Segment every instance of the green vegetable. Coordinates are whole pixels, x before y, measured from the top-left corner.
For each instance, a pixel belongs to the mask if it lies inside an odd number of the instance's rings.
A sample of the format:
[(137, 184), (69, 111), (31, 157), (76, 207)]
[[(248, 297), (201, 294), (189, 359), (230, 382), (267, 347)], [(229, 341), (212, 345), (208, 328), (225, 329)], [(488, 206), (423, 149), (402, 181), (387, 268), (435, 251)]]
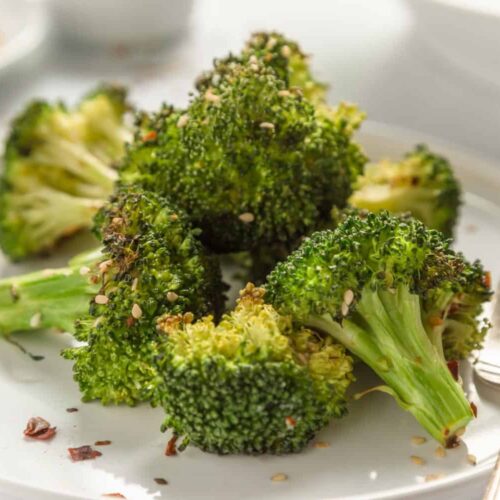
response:
[(175, 435), (184, 437), (182, 448), (190, 443), (206, 451), (222, 454), (237, 453), (287, 453), (301, 451), (318, 431), (334, 417), (342, 417), (346, 411), (345, 392), (352, 380), (352, 359), (345, 353), (345, 349), (331, 339), (304, 328), (294, 328), (289, 317), (281, 316), (272, 306), (262, 303), (263, 290), (249, 284), (243, 292), (235, 310), (224, 316), (219, 324), (215, 325), (210, 315), (193, 323), (180, 316), (166, 316), (158, 323), (169, 338), (158, 359), (163, 382), (160, 386), (161, 402), (167, 414), (163, 429), (172, 429)]
[(443, 157), (433, 153), (424, 145), (419, 145), (400, 162), (383, 161), (367, 166), (363, 175), (359, 177), (355, 185), (355, 189), (349, 200), (350, 205), (376, 212), (386, 209), (392, 213), (400, 213), (409, 212), (429, 227), (441, 231), (451, 237), (458, 215), (462, 192), (459, 181), (455, 178), (452, 167), (448, 161)]
[(410, 218), (403, 219), (382, 213), (350, 216), (333, 231), (317, 232), (270, 274), (266, 288), (268, 301), (282, 313), (292, 315), (299, 324), (329, 334), (371, 367), (388, 384), (378, 388), (392, 395), (403, 408), (411, 412), (426, 430), (441, 443), (451, 445), (459, 432), (474, 416), (461, 387), (452, 377), (443, 354), (443, 343), (447, 355), (466, 355), (470, 344), (460, 336), (472, 335), (474, 345), (480, 342), (486, 331), (477, 318), (483, 302), (487, 301), (491, 293), (481, 264), (467, 262), (464, 257), (450, 248), (449, 243), (439, 232), (427, 229), (421, 222)]
[(117, 177), (114, 165), (124, 154), (126, 141), (131, 140), (131, 133), (124, 123), (124, 116), (128, 108), (125, 89), (114, 86), (101, 86), (83, 99), (75, 110), (69, 110), (61, 103), (50, 104), (40, 100), (30, 103), (23, 112), (14, 119), (5, 149), (4, 167), (0, 183), (0, 244), (5, 253), (13, 260), (19, 260), (34, 254), (50, 251), (59, 240), (81, 229), (91, 227), (92, 218), (112, 191)]

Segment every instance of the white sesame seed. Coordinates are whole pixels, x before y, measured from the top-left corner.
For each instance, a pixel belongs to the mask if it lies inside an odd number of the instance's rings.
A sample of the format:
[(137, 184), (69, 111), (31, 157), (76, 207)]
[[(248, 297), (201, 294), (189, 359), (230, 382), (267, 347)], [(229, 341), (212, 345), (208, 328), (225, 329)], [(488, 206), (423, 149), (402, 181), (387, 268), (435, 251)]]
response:
[(354, 294), (352, 290), (350, 289), (349, 289), (345, 291), (344, 296), (344, 301), (348, 306), (353, 302), (354, 298)]
[(215, 103), (219, 103), (221, 99), (221, 97), (217, 95), (214, 94), (211, 89), (209, 89), (205, 92), (204, 96), (205, 100), (211, 102)]
[(477, 460), (476, 456), (472, 454), (468, 454), (467, 456), (467, 460), (469, 463), (470, 464), (475, 466), (477, 464)]
[(313, 447), (316, 448), (320, 449), (329, 448), (330, 446), (330, 444), (326, 442), (322, 441), (318, 441), (313, 444)]
[(132, 291), (136, 291), (138, 286), (138, 278), (136, 278), (138, 277), (134, 278), (131, 286)]
[(258, 64), (252, 63), (254, 64), (250, 64), (250, 67), (252, 71), (256, 72), (260, 69), (259, 68)]
[(276, 473), (278, 474), (274, 474), (271, 478), (271, 480), (275, 482), (280, 482), (285, 481), (289, 478), (288, 477), (286, 474), (282, 473)]
[(187, 124), (189, 120), (189, 116), (186, 114), (184, 114), (180, 116), (177, 122), (177, 126), (178, 128), (182, 128)]
[(254, 64), (258, 63), (258, 59), (257, 58), (254, 54), (250, 56), (249, 61), (250, 63)]
[(341, 312), (343, 316), (347, 316), (347, 315), (349, 312), (349, 306), (344, 302), (343, 301), (341, 308)]
[(413, 464), (414, 463), (416, 465), (425, 465), (426, 461), (422, 458), (418, 456), (412, 455), (410, 458)]
[(33, 328), (37, 328), (40, 326), (42, 317), (41, 312), (37, 312), (31, 317), (30, 322), (30, 327)]
[(263, 129), (267, 129), (274, 130), (275, 127), (273, 123), (267, 122), (261, 122), (259, 126)]
[(443, 447), (439, 446), (438, 446), (435, 451), (435, 453), (434, 453), (437, 458), (442, 458), (446, 457), (447, 454), (445, 449)]
[(286, 58), (289, 58), (291, 54), (291, 50), (289, 46), (285, 45), (281, 48), (281, 55)]
[(101, 273), (105, 273), (107, 272), (109, 267), (112, 265), (113, 261), (110, 259), (105, 261), (104, 261), (99, 264), (99, 270)]
[(239, 215), (239, 220), (245, 223), (250, 223), (254, 221), (255, 219), (255, 215), (249, 212), (247, 212)]
[(271, 50), (276, 45), (277, 41), (277, 39), (273, 37), (269, 38), (266, 44), (266, 48), (269, 50)]
[(278, 96), (283, 97), (287, 97), (291, 96), (291, 94), (289, 90), (282, 90), (278, 91)]
[(167, 292), (167, 300), (170, 302), (175, 302), (178, 298), (178, 294), (172, 291), (168, 291), (170, 292)]
[(411, 439), (412, 444), (416, 445), (420, 445), (424, 444), (427, 440), (425, 437), (419, 436), (413, 436)]
[(434, 474), (429, 474), (425, 476), (425, 481), (428, 482), (444, 478), (445, 476), (445, 474), (441, 473), (432, 473)]
[(140, 307), (137, 303), (134, 303), (132, 309), (131, 314), (132, 312), (132, 317), (135, 319), (139, 319), (142, 315), (142, 310)]
[(80, 275), (85, 276), (83, 275), (87, 275), (90, 271), (90, 268), (87, 266), (82, 266), (79, 271)]
[(95, 297), (95, 303), (102, 305), (104, 305), (108, 303), (109, 302), (109, 298), (105, 295), (100, 294)]
[(457, 434), (455, 435), (459, 437), (461, 436), (465, 433), (466, 429), (465, 427), (462, 427), (458, 429), (455, 434)]

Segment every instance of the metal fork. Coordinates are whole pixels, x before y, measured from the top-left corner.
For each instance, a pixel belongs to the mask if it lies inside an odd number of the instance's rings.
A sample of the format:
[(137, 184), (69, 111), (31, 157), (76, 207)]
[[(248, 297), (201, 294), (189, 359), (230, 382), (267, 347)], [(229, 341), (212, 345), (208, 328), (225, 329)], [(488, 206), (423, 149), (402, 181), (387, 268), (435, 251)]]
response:
[(484, 349), (480, 351), (479, 355), (474, 362), (474, 369), (475, 373), (480, 380), (500, 389), (500, 283), (499, 281), (495, 295), (492, 315), (491, 319), (492, 327), (487, 337)]

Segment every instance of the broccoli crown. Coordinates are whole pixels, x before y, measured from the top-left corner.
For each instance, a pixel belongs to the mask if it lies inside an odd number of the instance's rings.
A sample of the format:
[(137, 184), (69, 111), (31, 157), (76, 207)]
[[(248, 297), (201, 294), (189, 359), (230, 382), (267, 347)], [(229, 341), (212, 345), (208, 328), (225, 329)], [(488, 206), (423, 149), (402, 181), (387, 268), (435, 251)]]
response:
[(409, 212), (429, 227), (441, 231), (451, 237), (458, 216), (458, 212), (461, 202), (461, 187), (448, 160), (443, 157), (433, 153), (424, 145), (418, 145), (399, 162), (393, 162), (385, 160), (368, 166), (356, 182), (354, 191), (348, 202), (355, 207), (367, 209), (373, 211), (387, 210), (393, 213)]
[[(444, 355), (454, 355), (456, 351), (478, 343), (486, 331), (476, 318), (482, 303), (489, 299), (490, 292), (485, 273), (479, 262), (470, 263), (459, 253), (454, 252), (445, 238), (437, 231), (428, 229), (418, 220), (392, 216), (386, 212), (349, 215), (335, 230), (316, 233), (270, 274), (266, 287), (269, 300), (281, 313), (292, 315), (298, 323), (329, 333), (374, 369), (387, 384), (382, 390), (391, 393), (401, 406), (413, 413), (419, 422), (440, 442), (452, 445), (458, 431), (469, 422), (473, 415), (460, 387), (453, 379), (447, 368)], [(473, 335), (470, 342), (462, 338), (467, 335)], [(459, 343), (455, 337), (463, 336)]]
[(124, 122), (124, 113), (127, 108), (124, 90), (102, 87), (84, 99), (76, 109), (70, 110), (62, 103), (51, 104), (40, 100), (32, 102), (14, 119), (5, 149), (4, 167), (0, 181), (0, 243), (5, 253), (16, 261), (30, 255), (48, 251), (62, 238), (91, 225), (92, 218), (112, 190), (117, 174), (112, 165), (124, 155), (124, 142), (130, 139), (130, 132)]
[(249, 284), (242, 293), (236, 309), (223, 317), (217, 326), (210, 315), (193, 323), (181, 316), (167, 316), (160, 319), (159, 326), (167, 335), (168, 340), (159, 358), (163, 380), (161, 387), (161, 402), (167, 414), (163, 429), (171, 428), (174, 434), (185, 437), (184, 446), (189, 442), (205, 451), (222, 454), (235, 453), (284, 453), (300, 451), (316, 433), (334, 417), (341, 417), (345, 412), (345, 392), (352, 380), (352, 360), (345, 352), (344, 348), (330, 339), (303, 328), (295, 329), (288, 317), (279, 314), (262, 300), (263, 290)]
[(177, 314), (186, 311), (197, 317), (209, 313), (218, 314), (223, 305), (224, 286), (221, 281), (217, 260), (207, 256), (197, 238), (197, 231), (192, 229), (185, 215), (173, 207), (164, 199), (151, 193), (128, 189), (115, 194), (97, 217), (103, 242), (103, 261), (100, 265), (100, 289), (91, 303), (88, 314), (77, 320), (75, 336), (78, 340), (85, 341), (86, 345), (65, 350), (64, 357), (75, 360), (74, 377), (79, 384), (84, 400), (100, 399), (102, 403), (125, 403), (130, 405), (153, 398), (157, 378), (152, 359), (157, 351), (159, 340), (156, 329), (156, 318), (165, 313)]
[(289, 242), (309, 232), (319, 220), (327, 216), (332, 205), (344, 206), (351, 191), (351, 181), (360, 172), (362, 154), (353, 155), (350, 137), (335, 121), (316, 116), (314, 107), (297, 92), (286, 88), (284, 82), (275, 76), (274, 70), (258, 63), (233, 66), (218, 85), (193, 99), (185, 113), (167, 107), (155, 118), (143, 121), (143, 140), (130, 150), (121, 177), (124, 182), (139, 181), (148, 188), (167, 193), (190, 215), (196, 226), (203, 228), (203, 239), (210, 248), (218, 252), (240, 251), (273, 241)]
[(236, 56), (231, 54), (225, 58), (214, 60), (214, 70), (203, 73), (196, 82), (196, 86), (199, 91), (205, 91), (209, 88), (216, 87), (220, 81), (231, 71), (232, 66), (239, 63), (258, 62), (266, 65), (273, 69), (278, 77), (285, 82), (286, 87), (294, 87), (301, 90), (306, 98), (315, 104), (324, 102), (327, 86), (315, 80), (310, 72), (308, 56), (304, 54), (297, 42), (289, 39), (277, 32), (256, 32), (248, 40), (240, 54)]

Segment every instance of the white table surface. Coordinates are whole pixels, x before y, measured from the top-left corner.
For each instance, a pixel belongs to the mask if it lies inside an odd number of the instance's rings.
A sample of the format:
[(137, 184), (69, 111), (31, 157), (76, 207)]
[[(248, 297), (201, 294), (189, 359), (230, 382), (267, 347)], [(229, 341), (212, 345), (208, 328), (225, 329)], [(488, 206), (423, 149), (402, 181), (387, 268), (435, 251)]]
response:
[[(132, 101), (147, 109), (154, 109), (162, 100), (181, 105), (185, 103), (194, 78), (202, 69), (208, 68), (213, 57), (225, 55), (230, 48), (237, 51), (252, 30), (277, 29), (300, 41), (305, 51), (314, 55), (313, 64), (319, 77), (330, 84), (330, 96), (332, 103), (341, 99), (357, 102), (367, 111), (370, 119), (419, 130), (471, 149), (500, 162), (500, 88), (490, 87), (463, 74), (431, 49), (422, 38), (403, 0), (311, 0), (303, 1), (281, 0), (224, 1), (220, 0), (196, 0), (190, 29), (186, 36), (159, 53), (127, 51), (120, 47), (104, 47), (97, 50), (71, 46), (53, 36), (38, 55), (6, 74), (0, 75), (0, 120), (6, 119), (18, 110), (28, 98), (39, 96), (75, 100), (98, 80), (117, 80), (130, 85)], [(482, 498), (480, 488), (469, 489), (462, 487), (452, 495), (457, 500), (470, 500)], [(448, 492), (431, 498), (438, 499), (450, 498)]]

